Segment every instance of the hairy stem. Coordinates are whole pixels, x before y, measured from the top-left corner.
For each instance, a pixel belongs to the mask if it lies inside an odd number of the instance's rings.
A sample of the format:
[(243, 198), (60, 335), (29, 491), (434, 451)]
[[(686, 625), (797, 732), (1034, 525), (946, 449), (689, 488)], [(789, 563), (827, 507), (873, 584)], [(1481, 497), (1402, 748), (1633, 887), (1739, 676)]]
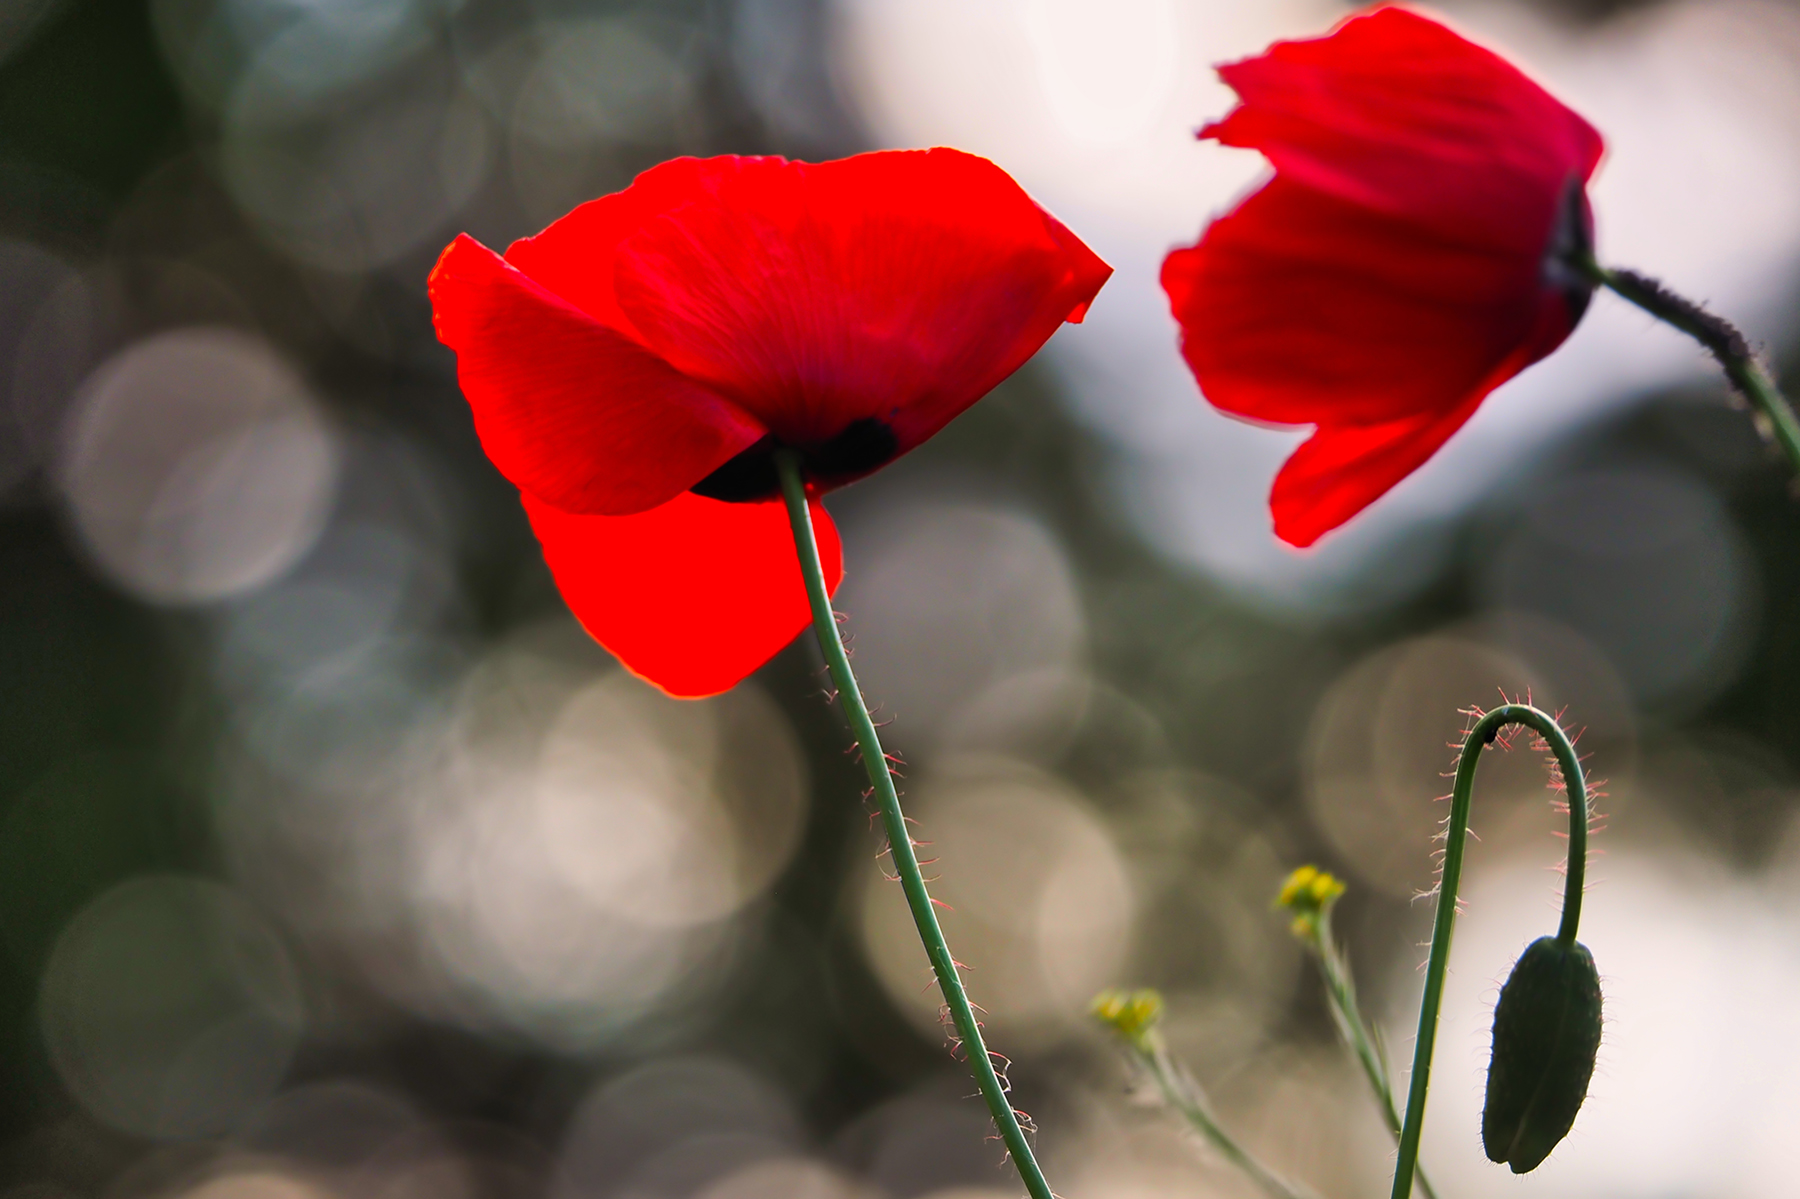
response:
[(972, 1073), (1013, 1162), (1032, 1199), (1054, 1199), (994, 1065), (933, 908), (879, 736), (857, 684), (831, 608), (797, 456), (784, 449), (774, 456), (811, 608), (815, 632), (827, 662), (841, 708), (851, 725), (884, 826), (892, 858), (913, 918)]
[[(1374, 1033), (1361, 1014), (1348, 962), (1337, 945), (1331, 929), (1330, 908), (1320, 912), (1315, 949), (1335, 1023), (1342, 1038), (1358, 1060), (1393, 1137), (1399, 1142), (1403, 1127), (1393, 1093), (1388, 1064)], [(1417, 1189), (1426, 1199), (1438, 1199), (1421, 1166), (1416, 1166)]]
[(1782, 450), (1796, 475), (1800, 479), (1800, 419), (1765, 367), (1752, 352), (1746, 338), (1732, 323), (1666, 288), (1660, 281), (1631, 270), (1602, 267), (1590, 257), (1575, 264), (1588, 278), (1700, 342), (1718, 361), (1733, 387), (1766, 422), (1766, 431)]
[(1158, 1037), (1147, 1041), (1131, 1042), (1132, 1054), (1156, 1084), (1165, 1102), (1184, 1117), (1195, 1130), (1224, 1158), (1248, 1177), (1271, 1199), (1315, 1199), (1312, 1192), (1289, 1182), (1266, 1166), (1225, 1131), (1215, 1119), (1200, 1087), (1170, 1056)]
[(1418, 1157), (1436, 1029), (1447, 968), (1475, 774), (1481, 752), (1508, 726), (1519, 725), (1535, 731), (1553, 752), (1565, 789), (1569, 813), (1568, 853), (1561, 921), (1556, 940), (1564, 947), (1572, 946), (1576, 939), (1584, 882), (1588, 812), (1586, 782), (1573, 744), (1551, 715), (1526, 704), (1505, 704), (1481, 716), (1465, 736), (1456, 767), (1433, 930), (1413, 1060), (1407, 1108), (1400, 1141), (1391, 1199), (1409, 1199)]

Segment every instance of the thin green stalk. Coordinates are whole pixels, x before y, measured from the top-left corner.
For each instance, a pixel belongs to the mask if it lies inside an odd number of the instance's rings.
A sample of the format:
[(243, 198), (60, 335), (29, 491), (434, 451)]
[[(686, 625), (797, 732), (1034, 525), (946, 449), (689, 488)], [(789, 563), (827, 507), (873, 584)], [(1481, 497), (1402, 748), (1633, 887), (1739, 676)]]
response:
[(1240, 1170), (1273, 1199), (1315, 1199), (1312, 1192), (1288, 1181), (1264, 1165), (1217, 1123), (1197, 1083), (1171, 1058), (1158, 1038), (1130, 1042), (1133, 1054), (1155, 1082), (1166, 1103), (1180, 1113), (1222, 1157)]
[(1765, 367), (1752, 352), (1745, 336), (1730, 322), (1666, 288), (1660, 281), (1627, 269), (1606, 268), (1590, 257), (1573, 264), (1595, 284), (1605, 287), (1626, 300), (1699, 341), (1719, 362), (1733, 387), (1767, 421), (1767, 431), (1779, 445), (1796, 474), (1800, 478), (1800, 419)]
[(1573, 744), (1551, 715), (1527, 704), (1505, 704), (1481, 716), (1464, 737), (1455, 774), (1441, 875), (1405, 1116), (1390, 1199), (1409, 1199), (1417, 1163), (1435, 1037), (1454, 924), (1457, 892), (1463, 863), (1474, 776), (1483, 748), (1494, 742), (1502, 730), (1515, 724), (1529, 728), (1543, 738), (1553, 752), (1565, 788), (1569, 814), (1569, 842), (1562, 915), (1556, 941), (1567, 949), (1575, 944), (1584, 884), (1588, 814), (1586, 782)]
[[(1393, 1094), (1388, 1064), (1374, 1033), (1361, 1014), (1350, 969), (1332, 934), (1330, 905), (1319, 912), (1315, 948), (1328, 998), (1339, 1033), (1358, 1060), (1396, 1143), (1401, 1137), (1403, 1126)], [(1426, 1199), (1437, 1199), (1422, 1166), (1416, 1166), (1417, 1188)]]
[(814, 628), (845, 715), (851, 725), (883, 821), (893, 862), (921, 941), (925, 949), (973, 1075), (1012, 1160), (1032, 1199), (1054, 1199), (997, 1073), (935, 913), (879, 737), (854, 676), (830, 603), (796, 452), (779, 449), (775, 461), (813, 617)]

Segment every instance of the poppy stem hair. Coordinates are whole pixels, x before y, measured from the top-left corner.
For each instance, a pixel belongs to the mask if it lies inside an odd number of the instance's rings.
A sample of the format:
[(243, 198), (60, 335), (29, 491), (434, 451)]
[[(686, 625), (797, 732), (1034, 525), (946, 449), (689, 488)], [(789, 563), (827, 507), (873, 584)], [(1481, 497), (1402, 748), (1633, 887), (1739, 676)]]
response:
[(1405, 1116), (1391, 1195), (1393, 1199), (1410, 1199), (1418, 1156), (1437, 1023), (1445, 982), (1476, 769), (1482, 750), (1497, 740), (1504, 729), (1517, 725), (1532, 729), (1551, 750), (1566, 798), (1569, 815), (1568, 850), (1561, 921), (1555, 942), (1567, 950), (1575, 945), (1584, 884), (1588, 822), (1587, 784), (1573, 743), (1552, 715), (1527, 704), (1508, 703), (1479, 716), (1463, 737), (1454, 778), (1434, 921)]
[(1668, 289), (1660, 281), (1631, 270), (1602, 267), (1591, 256), (1574, 264), (1599, 286), (1603, 286), (1652, 315), (1699, 341), (1718, 361), (1736, 392), (1744, 398), (1766, 423), (1766, 432), (1779, 446), (1800, 480), (1800, 419), (1768, 371), (1753, 352), (1746, 338), (1732, 323)]
[(851, 724), (887, 835), (892, 862), (970, 1068), (1005, 1145), (1032, 1199), (1054, 1199), (996, 1070), (935, 913), (879, 737), (854, 676), (829, 599), (797, 453), (784, 449), (775, 452), (775, 463), (812, 612), (814, 627), (844, 714)]

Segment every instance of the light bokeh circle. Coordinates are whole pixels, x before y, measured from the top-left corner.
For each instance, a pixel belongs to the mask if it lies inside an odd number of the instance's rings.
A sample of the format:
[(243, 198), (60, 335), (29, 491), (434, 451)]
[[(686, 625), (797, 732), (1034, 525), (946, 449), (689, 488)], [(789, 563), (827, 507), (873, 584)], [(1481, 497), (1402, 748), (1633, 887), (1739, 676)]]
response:
[(223, 1133), (275, 1091), (286, 1072), (306, 1023), (300, 976), (277, 933), (234, 890), (205, 879), (167, 874), (141, 876), (119, 884), (90, 903), (63, 929), (44, 971), (39, 995), (39, 1023), (48, 1053), (63, 1083), (90, 1114), (115, 1128), (156, 1139), (183, 1139)]
[(159, 603), (207, 603), (252, 590), (285, 572), (312, 546), (324, 525), (334, 493), (339, 453), (332, 432), (297, 374), (264, 342), (242, 332), (196, 326), (140, 340), (105, 362), (86, 380), (65, 428), (58, 480), (80, 538), (107, 576), (142, 598)]

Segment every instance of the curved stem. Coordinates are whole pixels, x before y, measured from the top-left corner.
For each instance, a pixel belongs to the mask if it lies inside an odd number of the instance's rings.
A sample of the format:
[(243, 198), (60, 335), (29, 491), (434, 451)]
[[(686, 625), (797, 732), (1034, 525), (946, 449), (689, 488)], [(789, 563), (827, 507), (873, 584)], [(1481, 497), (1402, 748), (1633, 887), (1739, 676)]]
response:
[(827, 662), (841, 707), (852, 728), (884, 825), (894, 865), (915, 924), (967, 1058), (967, 1062), (1013, 1162), (1032, 1199), (1054, 1199), (998, 1075), (933, 908), (878, 733), (859, 690), (830, 605), (797, 454), (781, 449), (774, 456), (811, 608), (815, 632)]
[(1409, 1199), (1417, 1161), (1437, 1022), (1446, 975), (1475, 773), (1481, 752), (1506, 726), (1523, 725), (1541, 736), (1553, 752), (1566, 791), (1569, 813), (1569, 843), (1562, 916), (1556, 940), (1566, 948), (1575, 942), (1584, 883), (1588, 813), (1586, 782), (1573, 744), (1551, 715), (1526, 704), (1506, 704), (1480, 717), (1464, 738), (1456, 769), (1433, 932), (1417, 1034), (1408, 1099), (1391, 1196), (1395, 1199)]
[(1718, 361), (1734, 388), (1768, 422), (1766, 431), (1781, 448), (1796, 474), (1800, 477), (1800, 418), (1738, 329), (1728, 321), (1666, 288), (1660, 281), (1631, 270), (1606, 268), (1590, 257), (1574, 264), (1595, 284), (1603, 286), (1647, 312), (1699, 341)]

